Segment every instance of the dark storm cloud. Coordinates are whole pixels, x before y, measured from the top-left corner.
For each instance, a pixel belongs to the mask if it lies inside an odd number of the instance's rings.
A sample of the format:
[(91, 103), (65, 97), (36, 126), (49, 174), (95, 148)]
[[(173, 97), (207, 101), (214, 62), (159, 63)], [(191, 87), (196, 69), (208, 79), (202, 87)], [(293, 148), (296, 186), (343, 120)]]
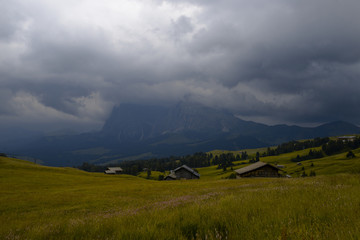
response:
[[(360, 86), (359, 82), (360, 30), (356, 13), (360, 3), (353, 1), (338, 1), (292, 2), (286, 1), (268, 2), (262, 1), (262, 7), (258, 2), (245, 6), (238, 2), (238, 11), (216, 11), (222, 6), (215, 4), (206, 15), (222, 21), (212, 21), (212, 26), (204, 33), (195, 50), (207, 53), (221, 49), (229, 52), (225, 70), (229, 76), (224, 74), (225, 78), (218, 77), (224, 85), (232, 89), (239, 83), (245, 83), (255, 89), (260, 89), (261, 93), (254, 94), (258, 101), (255, 107), (260, 115), (266, 115), (289, 121), (326, 121), (345, 118), (359, 123), (359, 114), (353, 110), (359, 102), (356, 92)], [(241, 17), (241, 7), (251, 11), (245, 13), (245, 17)], [(227, 17), (221, 14), (227, 12)], [(247, 27), (244, 29), (244, 21)]]
[(314, 123), (341, 119), (360, 123), (360, 114), (353, 111), (360, 102), (357, 92), (360, 87), (360, 17), (358, 13), (360, 2), (351, 0), (339, 1), (332, 0), (300, 1), (277, 0), (273, 1), (155, 1), (144, 2), (138, 1), (106, 1), (102, 3), (90, 0), (80, 2), (75, 4), (70, 1), (49, 1), (36, 0), (25, 2), (0, 0), (1, 7), (0, 22), (0, 74), (1, 100), (5, 103), (0, 108), (0, 122), (30, 119), (23, 123), (59, 121), (75, 126), (85, 123), (89, 126), (100, 127), (113, 105), (123, 102), (136, 102), (173, 103), (185, 99), (217, 107), (225, 107), (248, 119), (259, 119), (271, 123)]

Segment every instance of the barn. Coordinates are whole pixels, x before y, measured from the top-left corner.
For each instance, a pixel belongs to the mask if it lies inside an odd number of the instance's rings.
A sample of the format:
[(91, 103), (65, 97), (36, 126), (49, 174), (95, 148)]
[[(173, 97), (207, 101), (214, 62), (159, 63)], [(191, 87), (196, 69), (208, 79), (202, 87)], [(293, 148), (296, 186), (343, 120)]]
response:
[(281, 173), (280, 175), (279, 172), (280, 169), (270, 164), (259, 161), (246, 167), (235, 170), (237, 178), (250, 177), (281, 177)]
[(198, 179), (200, 178), (200, 174), (191, 168), (185, 165), (182, 165), (174, 170), (173, 169), (169, 175), (165, 177), (165, 180), (169, 180), (184, 179)]

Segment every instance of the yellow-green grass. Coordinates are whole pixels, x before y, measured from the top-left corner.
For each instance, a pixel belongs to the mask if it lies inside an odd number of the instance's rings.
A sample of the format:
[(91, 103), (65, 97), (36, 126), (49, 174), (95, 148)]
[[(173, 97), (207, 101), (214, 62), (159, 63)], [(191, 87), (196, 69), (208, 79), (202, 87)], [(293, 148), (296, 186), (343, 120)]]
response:
[(148, 174), (147, 171), (142, 171), (144, 172), (140, 172), (137, 176), (139, 177), (146, 178), (146, 179), (159, 180), (159, 176), (162, 175), (164, 177), (168, 174), (170, 173), (168, 172), (163, 173), (165, 172), (153, 171), (152, 170), (149, 178), (148, 178)]
[[(297, 162), (292, 162), (291, 159), (296, 158), (297, 155), (302, 156), (307, 155), (310, 149), (306, 149), (304, 150), (298, 151), (291, 153), (284, 154), (277, 156), (272, 156), (260, 158), (260, 160), (266, 162), (274, 164), (277, 163), (277, 164), (285, 166), (283, 169), (286, 173), (291, 175), (296, 176), (303, 172), (302, 168), (308, 173), (311, 171), (315, 171), (317, 175), (326, 175), (340, 173), (347, 173), (360, 172), (360, 148), (353, 151), (357, 157), (350, 159), (346, 157), (347, 152), (321, 158), (302, 161), (299, 166)], [(313, 150), (318, 150), (321, 148), (313, 148)]]
[[(302, 161), (300, 165), (296, 162), (292, 162), (291, 159), (296, 158), (297, 155), (302, 156), (307, 155), (311, 149), (306, 149), (302, 150), (284, 154), (277, 156), (260, 157), (260, 161), (284, 166), (281, 172), (284, 175), (290, 175), (294, 177), (298, 177), (305, 171), (306, 175), (310, 173), (310, 171), (315, 171), (316, 175), (326, 175), (342, 173), (360, 173), (360, 149), (353, 150), (356, 156), (355, 158), (346, 158), (347, 152), (321, 158)], [(224, 173), (222, 169), (217, 169), (217, 166), (209, 166), (211, 167), (199, 168), (198, 170), (202, 177), (206, 179), (219, 179), (228, 177), (232, 172), (229, 168)], [(248, 160), (244, 161), (235, 161), (233, 168), (235, 170), (249, 165), (250, 164)], [(312, 148), (312, 150), (319, 150), (322, 148), (318, 147), (316, 148)], [(232, 151), (223, 151), (220, 153), (227, 153)], [(213, 152), (218, 154), (221, 152)]]
[[(242, 152), (246, 151), (249, 156), (249, 158), (255, 157), (256, 153), (259, 152), (261, 156), (261, 154), (267, 151), (267, 148), (258, 148), (254, 149), (246, 149), (234, 151), (224, 150), (214, 150), (207, 153), (211, 153), (215, 156), (219, 156), (221, 154), (233, 153), (235, 156), (238, 155), (242, 156), (241, 155)], [(286, 154), (282, 154), (281, 153), (280, 158), (284, 158), (287, 159), (289, 155), (290, 156), (296, 157), (296, 155), (301, 154), (299, 155), (304, 155), (308, 153), (310, 149), (305, 149), (306, 150), (302, 150), (293, 152)], [(321, 148), (322, 147), (318, 147), (314, 148), (311, 148), (311, 149), (320, 150)], [(276, 156), (277, 158), (280, 156)]]
[[(207, 170), (208, 177), (200, 180), (168, 181), (155, 181), (127, 175), (107, 175), (100, 173), (88, 173), (70, 168), (55, 168), (39, 166), (25, 161), (0, 157), (0, 239), (191, 239), (195, 238), (200, 239), (360, 239), (360, 175), (354, 174), (323, 176), (313, 178), (271, 179), (217, 179), (216, 171)], [(214, 178), (209, 178), (212, 173)]]
[[(280, 159), (283, 161), (285, 167), (284, 169), (287, 173), (292, 175), (297, 176), (305, 170), (308, 175), (310, 171), (315, 171), (317, 175), (327, 175), (341, 173), (360, 173), (360, 149), (358, 149), (353, 151), (357, 157), (348, 159), (346, 156), (348, 152), (330, 156), (328, 156), (318, 159), (314, 159), (303, 161), (302, 160), (301, 165), (297, 165), (297, 163), (288, 162), (284, 159)], [(275, 158), (271, 157), (272, 158), (265, 158), (262, 160), (266, 161), (273, 162)]]
[[(198, 171), (200, 175), (201, 179), (208, 180), (224, 179), (229, 177), (234, 171), (229, 168), (228, 167), (226, 171), (223, 171), (223, 169), (217, 169), (218, 166), (217, 165), (213, 166), (205, 167), (201, 168), (197, 168)], [(233, 169), (239, 168), (239, 166), (234, 166)], [(246, 166), (245, 164), (244, 166)]]

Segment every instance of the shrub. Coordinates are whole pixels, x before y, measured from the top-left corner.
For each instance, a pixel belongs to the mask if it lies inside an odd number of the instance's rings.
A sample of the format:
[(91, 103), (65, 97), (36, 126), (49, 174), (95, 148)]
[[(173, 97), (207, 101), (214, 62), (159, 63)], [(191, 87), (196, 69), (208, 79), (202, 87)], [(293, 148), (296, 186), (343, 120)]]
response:
[(348, 158), (352, 158), (356, 157), (354, 153), (351, 151), (349, 151), (346, 156)]
[(231, 173), (228, 178), (229, 179), (236, 179), (236, 173)]

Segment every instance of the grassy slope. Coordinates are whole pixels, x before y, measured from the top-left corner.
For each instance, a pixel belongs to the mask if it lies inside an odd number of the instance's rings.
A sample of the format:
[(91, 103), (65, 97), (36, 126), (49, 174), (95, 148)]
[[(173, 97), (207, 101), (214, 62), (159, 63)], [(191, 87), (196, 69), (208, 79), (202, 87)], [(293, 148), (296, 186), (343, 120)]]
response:
[[(150, 175), (149, 179), (154, 180), (159, 180), (159, 176), (162, 175), (165, 177), (168, 173), (169, 175), (169, 172), (165, 172), (165, 173), (157, 171), (151, 171), (151, 175)], [(144, 171), (140, 173), (139, 172), (138, 177), (146, 178), (148, 177), (147, 175), (147, 171)]]
[[(315, 171), (317, 175), (327, 175), (341, 173), (360, 173), (360, 149), (358, 149), (353, 151), (357, 157), (350, 159), (346, 158), (347, 153), (343, 153), (331, 156), (327, 156), (323, 158), (319, 159), (315, 159), (304, 161), (302, 161), (300, 166), (290, 160), (298, 155), (302, 156), (308, 154), (310, 149), (303, 150), (294, 152), (280, 155), (279, 156), (261, 157), (259, 161), (267, 162), (273, 164), (277, 164), (285, 166), (283, 174), (288, 174), (294, 177), (300, 176), (303, 171), (302, 169), (304, 166), (304, 170), (308, 175), (310, 171)], [(198, 169), (203, 178), (226, 178), (233, 172), (229, 170), (224, 173), (221, 169), (217, 170), (215, 166), (211, 166), (204, 168)], [(234, 163), (237, 165), (232, 168), (237, 169), (242, 167), (249, 166), (248, 161), (240, 161)], [(214, 154), (218, 154), (232, 152), (236, 155), (239, 151), (235, 152), (231, 151), (221, 151), (217, 150), (212, 152)], [(256, 153), (257, 149), (253, 150), (245, 150), (251, 153)], [(321, 148), (312, 148), (318, 150)], [(247, 163), (243, 165), (239, 163)], [(312, 162), (314, 166), (311, 167)]]
[(212, 169), (198, 169), (209, 175), (201, 180), (181, 181), (153, 181), (131, 176), (110, 176), (102, 174), (88, 173), (69, 168), (53, 168), (40, 166), (16, 159), (0, 158), (0, 239), (191, 239), (195, 237), (202, 239), (357, 239), (360, 235), (360, 175), (350, 175), (322, 176), (314, 178), (276, 179), (244, 179), (238, 180), (216, 179), (218, 173)]

